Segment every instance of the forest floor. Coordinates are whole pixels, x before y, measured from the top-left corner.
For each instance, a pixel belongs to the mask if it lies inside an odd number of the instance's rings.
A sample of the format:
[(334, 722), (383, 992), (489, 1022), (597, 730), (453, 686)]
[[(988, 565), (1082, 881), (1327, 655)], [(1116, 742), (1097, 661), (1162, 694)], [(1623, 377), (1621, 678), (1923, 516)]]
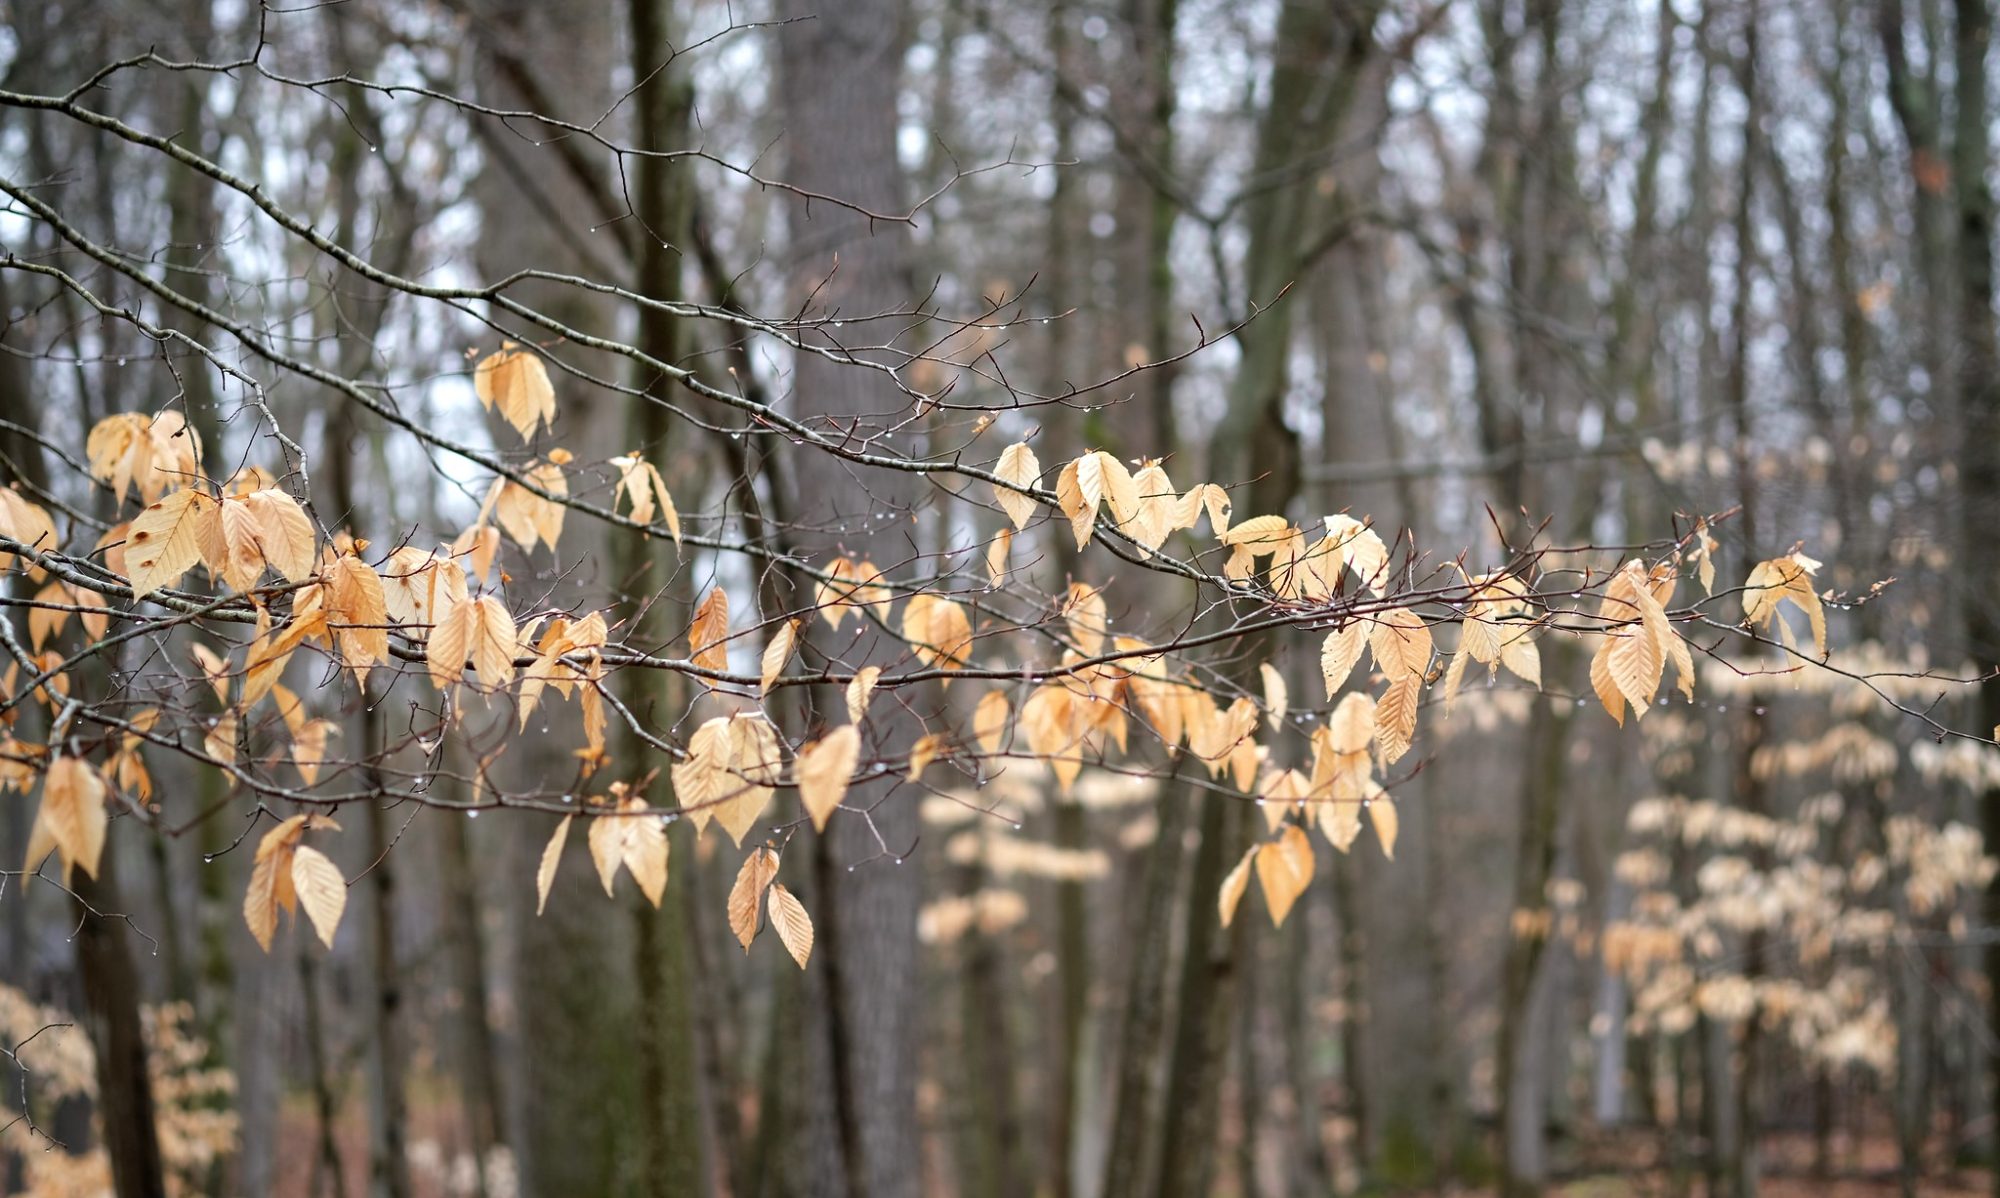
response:
[[(1759, 1184), (1759, 1198), (1888, 1198), (1901, 1193), (1896, 1144), (1890, 1136), (1844, 1137), (1834, 1142), (1830, 1167), (1823, 1175), (1814, 1169), (1815, 1144), (1808, 1134), (1767, 1135), (1761, 1143), (1764, 1167)], [(1697, 1198), (1708, 1191), (1697, 1160), (1690, 1163), (1691, 1172), (1678, 1176), (1661, 1160), (1657, 1141), (1649, 1137), (1615, 1137), (1581, 1147), (1572, 1174), (1551, 1192), (1564, 1198)], [(1929, 1198), (1983, 1198), (1993, 1193), (1993, 1178), (1985, 1168), (1947, 1167), (1940, 1155), (1917, 1183), (1916, 1192)]]

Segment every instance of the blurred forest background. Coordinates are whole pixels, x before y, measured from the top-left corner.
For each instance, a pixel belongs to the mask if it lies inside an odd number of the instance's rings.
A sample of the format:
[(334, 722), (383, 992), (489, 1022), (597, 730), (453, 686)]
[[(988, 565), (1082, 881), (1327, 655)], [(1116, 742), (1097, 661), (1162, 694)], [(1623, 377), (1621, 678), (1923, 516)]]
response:
[[(0, 4), (0, 446), (10, 472), (92, 507), (72, 461), (100, 418), (179, 404), (228, 468), (269, 456), (238, 387), (120, 313), (226, 345), (236, 321), (452, 439), (502, 449), (464, 365), (499, 340), (459, 311), (364, 277), (259, 214), (248, 195), (30, 96), (74, 101), (215, 161), (333, 243), (427, 287), (472, 287), (528, 267), (767, 317), (803, 308), (837, 252), (857, 307), (990, 315), (942, 327), (912, 383), (1002, 413), (1009, 439), (1166, 458), (1178, 478), (1250, 485), (1236, 512), (1368, 513), (1383, 535), (1483, 569), (1527, 529), (1565, 545), (1638, 546), (1712, 512), (1726, 577), (1804, 541), (1837, 604), (1835, 671), (1748, 672), (1704, 655), (1698, 693), (1621, 732), (1591, 695), (1581, 654), (1546, 645), (1543, 690), (1477, 677), (1398, 772), (1394, 859), (1372, 835), (1323, 865), (1282, 928), (1254, 910), (1219, 932), (1215, 892), (1253, 808), (1186, 785), (1179, 769), (1087, 769), (1071, 797), (1023, 764), (964, 796), (903, 797), (909, 858), (875, 895), (879, 937), (829, 948), (803, 973), (769, 943), (741, 952), (722, 914), (738, 856), (677, 826), (667, 902), (601, 895), (586, 860), (569, 861), (539, 919), (533, 877), (553, 816), (380, 803), (342, 813), (350, 915), (331, 952), (299, 930), (258, 952), (240, 913), (252, 861), (218, 775), (155, 753), (152, 780), (180, 835), (114, 825), (96, 918), (56, 887), (0, 877), (0, 1102), (14, 1119), (0, 1138), (0, 1192), (108, 1193), (92, 1038), (91, 942), (122, 938), (143, 1012), (170, 1192), (291, 1195), (1293, 1195), (1401, 1191), (1538, 1193), (1983, 1192), (1996, 1136), (1983, 795), (2000, 787), (1994, 748), (1940, 737), (1878, 694), (1962, 728), (1992, 728), (1994, 696), (1923, 675), (1973, 676), (1999, 655), (2000, 453), (1992, 273), (1990, 14), (1982, 0), (366, 0), (262, 7), (244, 0), (7, 0)], [(378, 540), (471, 520), (484, 480), (426, 453), (326, 382), (272, 371), (267, 414), (309, 450), (319, 511)], [(765, 478), (763, 443), (722, 421), (648, 425), (619, 392), (564, 382), (561, 435), (582, 464), (647, 444), (693, 525), (751, 541), (760, 507), (824, 503), (811, 477)], [(549, 282), (528, 285), (546, 311), (797, 413), (857, 381), (722, 319), (677, 320)], [(633, 568), (614, 543), (578, 526), (556, 556), (505, 552), (515, 584), (592, 587)], [(859, 1087), (831, 1090), (813, 1011), (833, 985), (860, 996)], [(563, 787), (574, 741), (528, 736), (490, 772), (497, 790)], [(1280, 632), (1266, 648), (1304, 712), (1320, 700), (1316, 642)], [(754, 594), (750, 568), (692, 550), (669, 588), (688, 603), (717, 575)], [(1031, 557), (1045, 587), (1113, 572), (1048, 537)], [(0, 798), (0, 853), (17, 865), (34, 807)], [(1110, 613), (1121, 630), (1174, 619), (1141, 588)], [(1079, 401), (1018, 408), (1008, 395), (1106, 381)], [(151, 295), (133, 274), (167, 280), (216, 319)], [(91, 259), (23, 196), (108, 250)], [(58, 267), (94, 290), (105, 310), (30, 265)], [(874, 1008), (871, 980), (911, 987)]]

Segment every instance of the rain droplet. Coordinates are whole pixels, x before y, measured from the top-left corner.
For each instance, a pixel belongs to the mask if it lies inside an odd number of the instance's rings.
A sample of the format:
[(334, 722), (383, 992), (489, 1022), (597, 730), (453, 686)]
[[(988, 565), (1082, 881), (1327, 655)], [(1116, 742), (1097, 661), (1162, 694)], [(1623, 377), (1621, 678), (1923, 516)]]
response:
[(476, 819), (480, 813), (476, 810), (467, 811), (467, 819)]

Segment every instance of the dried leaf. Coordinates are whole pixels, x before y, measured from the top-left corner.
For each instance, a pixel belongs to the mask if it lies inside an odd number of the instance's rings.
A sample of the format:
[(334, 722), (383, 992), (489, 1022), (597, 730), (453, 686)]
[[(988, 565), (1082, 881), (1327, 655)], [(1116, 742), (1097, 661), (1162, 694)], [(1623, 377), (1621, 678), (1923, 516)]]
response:
[(813, 925), (803, 905), (783, 884), (773, 884), (768, 891), (768, 914), (770, 922), (781, 942), (802, 970), (807, 966), (814, 942)]
[(125, 555), (135, 599), (174, 584), (202, 558), (203, 528), (216, 509), (215, 501), (194, 488), (183, 488), (149, 504), (131, 523), (126, 540)]
[(298, 901), (324, 945), (330, 949), (345, 906), (347, 895), (346, 883), (337, 867), (326, 855), (311, 847), (300, 845), (293, 851), (291, 866), (292, 883)]
[(536, 877), (537, 899), (537, 916), (543, 913), (556, 875), (574, 817), (566, 814), (558, 824), (545, 846), (540, 859)]
[(1253, 845), (1224, 878), (1219, 895), (1219, 912), (1222, 926), (1226, 928), (1231, 924), (1247, 887), (1253, 865), (1260, 850)]
[(1036, 500), (1014, 488), (1032, 488), (1037, 485), (1041, 474), (1041, 466), (1031, 447), (1025, 441), (1010, 446), (1002, 452), (994, 472), (999, 479), (1013, 486), (993, 485), (996, 500), (1016, 529), (1025, 528), (1037, 506)]
[(1260, 665), (1266, 719), (1269, 727), (1275, 730), (1281, 727), (1288, 708), (1288, 690), (1284, 679), (1278, 670), (1267, 661)]
[(555, 397), (546, 369), (540, 357), (509, 340), (500, 350), (481, 359), (474, 371), (475, 392), (485, 408), (496, 411), (526, 440), (532, 436), (538, 424), (552, 426), (555, 413)]
[(781, 674), (793, 651), (797, 626), (797, 621), (787, 620), (779, 628), (765, 648), (761, 660), (760, 689), (768, 697), (773, 683)]
[(733, 933), (747, 952), (758, 930), (758, 919), (765, 892), (775, 878), (779, 868), (779, 856), (768, 847), (758, 846), (745, 858), (727, 900), (728, 920)]
[[(729, 606), (727, 594), (719, 586), (712, 589), (697, 608), (689, 633), (691, 659), (698, 668), (716, 672), (726, 672), (728, 667), (727, 641), (729, 620)], [(704, 685), (715, 686), (714, 680), (703, 679)]]
[(982, 696), (975, 708), (972, 718), (972, 728), (974, 739), (985, 753), (996, 753), (1001, 749), (1010, 713), (1010, 703), (1004, 691), (995, 689)]
[(816, 830), (823, 831), (832, 811), (841, 803), (859, 760), (861, 746), (858, 728), (850, 722), (802, 749), (797, 758), (795, 769), (801, 800)]
[(858, 723), (867, 711), (872, 694), (882, 672), (879, 666), (866, 666), (858, 670), (850, 681), (845, 692), (846, 709), (852, 723)]

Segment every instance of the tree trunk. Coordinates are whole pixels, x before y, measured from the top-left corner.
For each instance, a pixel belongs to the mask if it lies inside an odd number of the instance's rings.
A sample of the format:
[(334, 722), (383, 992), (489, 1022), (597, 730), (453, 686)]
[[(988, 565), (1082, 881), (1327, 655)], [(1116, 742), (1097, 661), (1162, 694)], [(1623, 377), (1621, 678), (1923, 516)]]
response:
[[(821, 992), (808, 1006), (807, 1080), (794, 1077), (832, 1117), (798, 1129), (799, 1170), (786, 1179), (789, 1192), (877, 1198), (914, 1198), (919, 1189), (921, 1155), (915, 1097), (920, 1020), (915, 932), (922, 870), (903, 861), (918, 839), (916, 803), (881, 779), (850, 788), (846, 807), (806, 849), (816, 860), (818, 945), (808, 979)], [(905, 14), (900, 0), (853, 0), (831, 8), (808, 0), (787, 0), (780, 12), (801, 21), (777, 32), (788, 183), (881, 214), (900, 213), (906, 204), (895, 145)], [(910, 303), (907, 229), (839, 206), (789, 198), (792, 290), (810, 319), (842, 320), (843, 330), (805, 334), (817, 346), (874, 346), (879, 361), (905, 321), (868, 319)], [(801, 454), (795, 476), (780, 482), (793, 510), (813, 513), (813, 523), (793, 529), (789, 548), (809, 560), (822, 561), (840, 548), (889, 566), (909, 555), (906, 529), (919, 496), (916, 476), (887, 470), (864, 473), (824, 452)], [(898, 452), (921, 452), (922, 433), (889, 432), (902, 417), (895, 392), (872, 372), (804, 352), (795, 356), (793, 386), (803, 419), (819, 428), (879, 437)], [(841, 635), (814, 627), (809, 648), (850, 668), (893, 662), (904, 650), (893, 636), (851, 621)], [(902, 753), (918, 735), (914, 720), (885, 705), (868, 721), (887, 752)], [(830, 723), (842, 700), (833, 688), (812, 695), (813, 710)]]

